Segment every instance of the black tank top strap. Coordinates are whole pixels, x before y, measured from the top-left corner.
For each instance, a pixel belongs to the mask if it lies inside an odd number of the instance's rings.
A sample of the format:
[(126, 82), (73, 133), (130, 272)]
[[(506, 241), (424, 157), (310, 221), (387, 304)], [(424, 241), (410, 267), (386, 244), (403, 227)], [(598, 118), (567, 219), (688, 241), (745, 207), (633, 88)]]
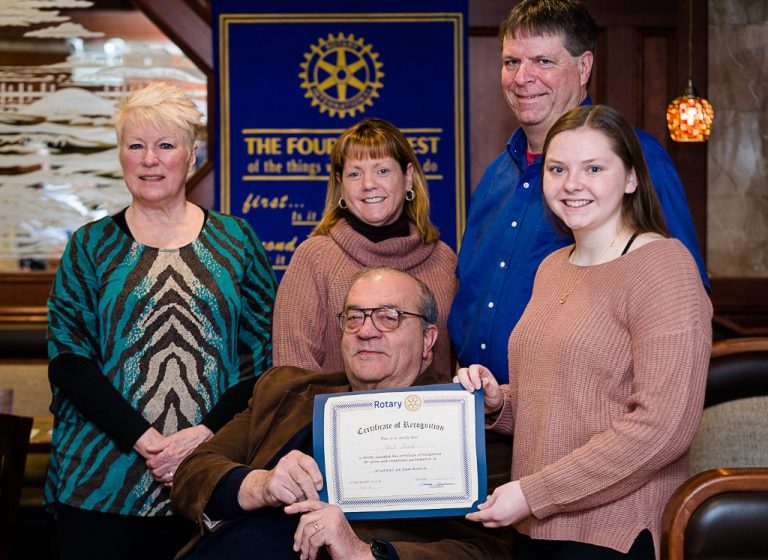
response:
[(630, 238), (624, 248), (621, 254), (622, 256), (626, 254), (630, 248), (632, 244), (639, 234), (635, 232)]

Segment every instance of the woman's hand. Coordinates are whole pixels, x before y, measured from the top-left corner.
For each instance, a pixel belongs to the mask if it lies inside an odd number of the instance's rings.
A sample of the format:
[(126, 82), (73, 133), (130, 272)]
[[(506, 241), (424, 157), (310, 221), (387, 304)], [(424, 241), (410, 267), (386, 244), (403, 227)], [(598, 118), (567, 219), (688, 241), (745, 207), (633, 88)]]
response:
[(496, 412), (501, 409), (504, 401), (504, 396), (498, 383), (489, 369), (483, 366), (474, 363), (467, 368), (460, 368), (452, 381), (461, 383), (464, 388), (471, 393), (478, 389), (482, 388), (484, 392), (485, 413), (490, 414)]
[(213, 432), (204, 425), (200, 425), (184, 429), (165, 437), (167, 443), (164, 448), (149, 458), (146, 463), (156, 481), (162, 482), (167, 486), (172, 486), (173, 477), (180, 463), (188, 455), (199, 445), (213, 436)]
[(525, 518), (531, 514), (531, 510), (521, 489), (519, 481), (512, 481), (497, 488), (485, 503), (478, 505), (479, 511), (468, 514), (464, 517), (471, 521), (481, 522), (486, 528), (495, 528), (508, 526)]
[(143, 433), (135, 443), (133, 447), (144, 459), (149, 460), (164, 449), (168, 444), (167, 438), (153, 427), (151, 427)]

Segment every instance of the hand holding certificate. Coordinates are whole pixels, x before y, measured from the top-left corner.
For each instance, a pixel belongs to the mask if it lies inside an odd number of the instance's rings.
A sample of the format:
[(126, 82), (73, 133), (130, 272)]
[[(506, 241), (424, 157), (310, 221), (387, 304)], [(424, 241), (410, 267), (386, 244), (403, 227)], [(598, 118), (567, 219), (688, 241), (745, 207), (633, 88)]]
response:
[(321, 395), (315, 398), (314, 421), (314, 437), (315, 459), (326, 477), (321, 499), (340, 506), (350, 519), (461, 515), (475, 510), (478, 502), (486, 500), (486, 486), (483, 405), (482, 392), (468, 393), (457, 384), (414, 387), (378, 392), (359, 392), (341, 395)]

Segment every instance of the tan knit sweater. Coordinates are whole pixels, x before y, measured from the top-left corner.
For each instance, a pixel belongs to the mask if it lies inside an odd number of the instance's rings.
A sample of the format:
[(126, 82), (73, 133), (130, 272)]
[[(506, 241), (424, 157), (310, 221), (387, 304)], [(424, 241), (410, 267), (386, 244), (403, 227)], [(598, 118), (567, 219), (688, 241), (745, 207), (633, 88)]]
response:
[(447, 332), (447, 318), (456, 288), (456, 254), (442, 241), (427, 245), (422, 243), (412, 223), (409, 237), (395, 237), (375, 244), (354, 230), (343, 218), (325, 235), (311, 237), (299, 245), (279, 286), (273, 315), (273, 366), (288, 365), (313, 370), (339, 371), (344, 369), (339, 346), (341, 333), (336, 315), (343, 308), (343, 302), (355, 272), (367, 266), (388, 266), (406, 271), (423, 281), (434, 293), (438, 308), (438, 339), (435, 347), (433, 368), (451, 375), (455, 369), (451, 359), (450, 342)]
[[(491, 429), (514, 435), (512, 479), (517, 480), (534, 514), (516, 527), (533, 538), (585, 542), (626, 552), (642, 529), (651, 530), (658, 557), (660, 516), (671, 494), (687, 476), (687, 452), (700, 420), (711, 344), (712, 307), (689, 252), (675, 239), (656, 240), (608, 263), (585, 268), (568, 263), (571, 246), (555, 252), (545, 259), (538, 270), (530, 303), (510, 337), (508, 349), (510, 384), (503, 386), (505, 401), (500, 416)], [(571, 289), (565, 304), (558, 301)]]

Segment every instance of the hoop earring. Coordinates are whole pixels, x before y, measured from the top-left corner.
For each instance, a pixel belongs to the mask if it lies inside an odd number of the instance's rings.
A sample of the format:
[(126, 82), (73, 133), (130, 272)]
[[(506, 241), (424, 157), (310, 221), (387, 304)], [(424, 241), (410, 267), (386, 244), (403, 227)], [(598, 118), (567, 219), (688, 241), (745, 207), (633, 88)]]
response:
[(406, 191), (405, 196), (405, 200), (411, 202), (409, 201), (413, 201), (415, 198), (415, 191), (411, 189), (411, 190)]
[(343, 209), (347, 209), (348, 207), (345, 200), (344, 200), (342, 196), (339, 200), (338, 205), (339, 208)]

